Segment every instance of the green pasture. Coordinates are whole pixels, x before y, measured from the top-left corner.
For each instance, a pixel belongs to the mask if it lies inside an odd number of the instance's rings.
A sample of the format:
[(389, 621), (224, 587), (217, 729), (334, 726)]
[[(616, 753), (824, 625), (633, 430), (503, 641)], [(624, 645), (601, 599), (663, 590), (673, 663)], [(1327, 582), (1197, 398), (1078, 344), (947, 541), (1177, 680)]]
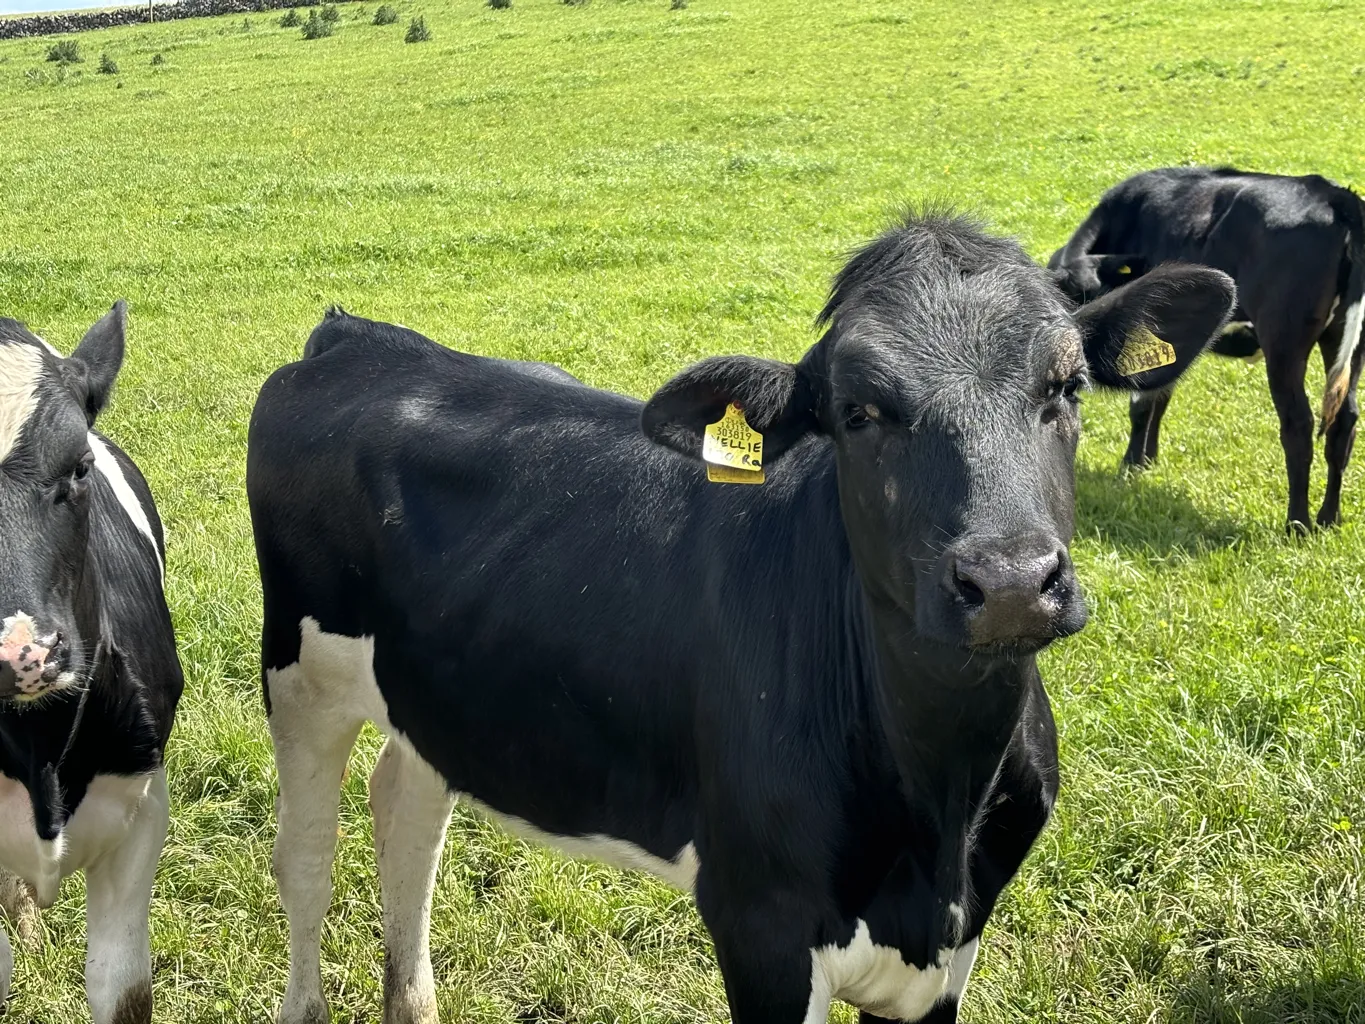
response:
[[(1353, 0), (1084, 0), (697, 0), (675, 12), (666, 0), (520, 0), (497, 12), (474, 0), (399, 0), (397, 25), (371, 26), (375, 2), (343, 5), (335, 36), (307, 42), (275, 12), (117, 29), (77, 36), (84, 62), (63, 67), (45, 60), (50, 38), (0, 43), (0, 314), (21, 318), (64, 350), (120, 295), (131, 308), (129, 356), (105, 430), (137, 457), (158, 496), (169, 534), (168, 588), (189, 681), (169, 756), (174, 820), (152, 911), (159, 1022), (266, 1022), (284, 991), (287, 931), (269, 869), (275, 783), (257, 676), (259, 598), (243, 485), (247, 416), (260, 381), (297, 353), (327, 304), (403, 323), (466, 351), (555, 361), (594, 384), (644, 396), (690, 360), (731, 351), (795, 359), (813, 339), (812, 320), (839, 259), (908, 199), (950, 198), (1045, 259), (1109, 183), (1151, 165), (1223, 162), (1365, 184), (1365, 5)], [(1077, 562), (1094, 611), (1090, 628), (1043, 658), (1061, 731), (1065, 781), (1057, 815), (993, 918), (963, 1012), (970, 1021), (1365, 1021), (1365, 907), (1361, 892), (1365, 734), (1365, 463), (1349, 474), (1342, 530), (1288, 541), (1282, 460), (1262, 365), (1208, 358), (1176, 394), (1158, 467), (1132, 482), (1115, 476), (1128, 425), (1122, 397), (1088, 395), (1080, 457)], [(726, 1017), (721, 981), (691, 900), (650, 878), (566, 860), (457, 810), (435, 898), (433, 945), (443, 1019), (449, 1022), (701, 1022)], [(365, 783), (379, 740), (367, 732), (346, 785), (334, 905), (324, 937), (325, 979), (337, 1022), (378, 1021), (383, 960)], [(82, 884), (73, 878), (47, 915), (40, 949), (19, 949), (13, 1019), (56, 1024), (84, 1020)], [(433, 39), (409, 46), (403, 32), (421, 14)], [(106, 52), (120, 72), (96, 73)]]

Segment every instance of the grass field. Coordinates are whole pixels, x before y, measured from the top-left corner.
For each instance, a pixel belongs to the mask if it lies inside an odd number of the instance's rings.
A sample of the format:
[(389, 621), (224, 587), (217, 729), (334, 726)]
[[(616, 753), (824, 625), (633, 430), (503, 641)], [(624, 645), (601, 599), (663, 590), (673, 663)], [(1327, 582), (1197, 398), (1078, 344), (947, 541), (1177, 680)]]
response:
[[(189, 681), (170, 756), (174, 817), (153, 911), (158, 1021), (266, 1021), (285, 983), (285, 924), (269, 871), (274, 781), (255, 661), (259, 603), (242, 480), (248, 410), (261, 380), (297, 352), (327, 303), (402, 322), (463, 350), (556, 361), (594, 384), (644, 395), (684, 364), (706, 354), (741, 351), (794, 359), (812, 340), (811, 320), (838, 259), (908, 198), (950, 197), (1045, 258), (1108, 185), (1137, 169), (1169, 163), (1225, 162), (1364, 184), (1358, 112), (1365, 97), (1365, 31), (1357, 2), (993, 0), (698, 0), (676, 12), (663, 0), (597, 0), (583, 7), (531, 0), (494, 12), (472, 0), (403, 0), (399, 25), (370, 26), (374, 3), (344, 6), (337, 35), (308, 43), (273, 14), (126, 28), (78, 37), (86, 61), (64, 72), (43, 60), (50, 39), (0, 43), (0, 307), (65, 348), (119, 295), (131, 301), (131, 346), (117, 401), (102, 426), (142, 463), (169, 528), (169, 589)], [(1281, 535), (1286, 485), (1262, 367), (1207, 359), (1176, 395), (1160, 466), (1134, 482), (1114, 476), (1128, 426), (1123, 399), (1090, 395), (1081, 456), (1077, 560), (1095, 614), (1087, 631), (1043, 659), (1062, 734), (1064, 789), (1058, 814), (992, 921), (963, 1017), (974, 1021), (1365, 1021), (1365, 908), (1362, 904), (1365, 464), (1348, 477), (1344, 529), (1293, 543)], [(457, 810), (437, 891), (433, 945), (445, 1021), (713, 1021), (726, 1016), (720, 979), (691, 901), (652, 879), (560, 859)], [(378, 1021), (381, 977), (378, 900), (363, 782), (379, 744), (367, 733), (346, 787), (335, 902), (324, 940), (325, 977), (337, 1021)], [(15, 1020), (83, 1020), (83, 893), (74, 879), (46, 918), (42, 949), (18, 951)], [(435, 38), (405, 46), (405, 24), (422, 13)], [(106, 51), (121, 74), (94, 73)]]

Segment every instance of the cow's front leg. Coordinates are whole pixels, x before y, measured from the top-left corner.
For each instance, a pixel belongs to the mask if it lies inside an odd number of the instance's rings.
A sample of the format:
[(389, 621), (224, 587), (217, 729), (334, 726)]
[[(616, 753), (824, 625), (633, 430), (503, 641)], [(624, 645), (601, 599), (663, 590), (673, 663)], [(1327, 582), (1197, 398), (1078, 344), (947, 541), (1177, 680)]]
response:
[(750, 897), (741, 906), (724, 906), (726, 899), (699, 877), (697, 893), (698, 907), (714, 939), (718, 961), (724, 980), (733, 1024), (824, 1024), (832, 1001), (829, 986), (820, 971), (812, 971), (811, 935), (815, 933), (806, 904), (791, 894), (772, 893), (757, 901)]
[(7, 1006), (8, 997), (13, 971), (13, 955), (4, 924), (0, 921), (0, 1014), (4, 1013)]
[(163, 768), (155, 774), (128, 830), (119, 844), (86, 869), (88, 943), (86, 969), (87, 995), (95, 1024), (150, 1024), (152, 1017), (152, 979), (149, 934), (149, 909), (154, 878), (167, 831), (170, 805)]

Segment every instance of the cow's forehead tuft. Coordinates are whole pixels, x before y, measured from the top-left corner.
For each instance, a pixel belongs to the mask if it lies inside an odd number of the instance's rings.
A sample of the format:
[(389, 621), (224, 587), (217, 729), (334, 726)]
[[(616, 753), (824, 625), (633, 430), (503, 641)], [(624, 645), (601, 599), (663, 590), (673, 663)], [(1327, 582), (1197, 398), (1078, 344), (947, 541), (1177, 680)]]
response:
[(0, 464), (12, 454), (27, 424), (31, 419), (38, 404), (39, 392), (46, 366), (43, 349), (25, 339), (0, 338)]

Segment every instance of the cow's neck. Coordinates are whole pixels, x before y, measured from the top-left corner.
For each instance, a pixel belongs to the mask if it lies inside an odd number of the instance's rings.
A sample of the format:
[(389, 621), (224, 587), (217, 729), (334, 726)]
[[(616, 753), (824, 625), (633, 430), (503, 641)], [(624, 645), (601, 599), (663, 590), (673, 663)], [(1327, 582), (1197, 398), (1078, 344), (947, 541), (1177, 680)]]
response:
[(933, 872), (932, 886), (939, 903), (940, 946), (953, 947), (960, 938), (961, 914), (952, 907), (972, 904), (969, 866), (971, 834), (1018, 724), (1030, 684), (1038, 677), (1033, 656), (1007, 659), (972, 655), (916, 639), (902, 616), (887, 611), (883, 620), (873, 611), (877, 652), (876, 709), (912, 820), (921, 836), (935, 835), (937, 840), (924, 868)]

